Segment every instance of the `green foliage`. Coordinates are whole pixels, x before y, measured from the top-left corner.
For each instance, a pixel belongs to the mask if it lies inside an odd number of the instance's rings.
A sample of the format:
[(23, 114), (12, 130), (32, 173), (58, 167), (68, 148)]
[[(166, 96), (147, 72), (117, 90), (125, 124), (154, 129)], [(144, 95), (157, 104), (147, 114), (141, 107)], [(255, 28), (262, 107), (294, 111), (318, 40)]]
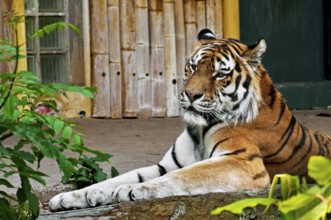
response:
[[(273, 204), (277, 206), (283, 219), (313, 220), (326, 219), (328, 214), (331, 213), (331, 160), (321, 156), (312, 156), (309, 161), (308, 166), (308, 175), (318, 183), (310, 187), (307, 186), (305, 179), (304, 178), (300, 184), (300, 180), (297, 176), (293, 176), (286, 174), (276, 175), (273, 180), (268, 198), (251, 198), (238, 201), (223, 207), (218, 208), (212, 211), (211, 215), (217, 215), (224, 211), (229, 211), (235, 214), (240, 214), (246, 207), (254, 207), (258, 205), (268, 206), (266, 210)], [(279, 182), (280, 185), (281, 198), (273, 198), (275, 187)]]
[[(41, 160), (46, 157), (56, 160), (60, 169), (63, 173), (63, 178), (68, 180), (74, 175), (81, 173), (74, 181), (79, 181), (88, 175), (89, 183), (97, 182), (107, 178), (97, 163), (109, 160), (110, 155), (93, 150), (85, 146), (81, 137), (82, 135), (73, 129), (74, 125), (69, 123), (63, 119), (55, 116), (39, 114), (35, 111), (39, 103), (44, 103), (51, 107), (55, 112), (57, 107), (54, 98), (69, 91), (77, 92), (93, 99), (95, 88), (84, 88), (76, 86), (56, 83), (45, 84), (41, 84), (40, 80), (32, 73), (28, 71), (18, 71), (17, 66), (18, 61), (21, 57), (17, 39), (13, 45), (9, 40), (0, 40), (0, 62), (14, 62), (14, 70), (10, 72), (0, 74), (0, 184), (1, 188), (16, 188), (6, 178), (17, 174), (22, 182), (16, 192), (16, 196), (10, 195), (4, 190), (0, 190), (0, 219), (36, 219), (39, 214), (39, 203), (38, 199), (32, 191), (30, 180), (33, 180), (43, 185), (47, 185), (44, 179), (46, 175), (38, 170)], [(8, 22), (17, 32), (16, 25), (21, 19), (11, 12), (7, 14), (13, 18), (7, 18)], [(72, 26), (60, 23), (55, 26), (49, 26), (37, 33), (49, 33), (61, 27)], [(8, 148), (2, 143), (10, 137), (16, 137), (10, 140), (15, 142), (14, 146)], [(91, 168), (92, 176), (79, 167), (84, 166)], [(76, 153), (76, 157), (66, 157), (66, 151), (70, 151)], [(93, 159), (82, 154), (87, 153), (94, 155)], [(34, 167), (37, 163), (37, 169)]]

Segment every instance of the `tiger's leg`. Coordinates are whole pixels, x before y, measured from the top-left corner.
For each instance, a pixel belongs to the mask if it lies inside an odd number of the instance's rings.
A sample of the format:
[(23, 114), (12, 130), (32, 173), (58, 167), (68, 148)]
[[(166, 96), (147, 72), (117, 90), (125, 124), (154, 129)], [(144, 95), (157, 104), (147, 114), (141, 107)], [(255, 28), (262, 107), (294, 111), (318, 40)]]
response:
[(222, 192), (248, 190), (268, 188), (270, 181), (269, 176), (264, 166), (262, 159), (258, 157), (251, 157), (252, 154), (247, 154), (243, 153), (239, 155), (230, 154), (226, 154), (208, 159), (178, 170), (169, 173), (163, 176), (144, 183), (123, 185), (119, 186), (114, 194), (114, 198), (118, 201), (128, 201), (141, 200), (153, 198), (159, 198), (178, 195), (192, 195), (216, 192)]
[(114, 178), (110, 179), (104, 181), (79, 190), (59, 194), (52, 198), (49, 203), (49, 209), (52, 211), (66, 210), (67, 209), (93, 207), (99, 205), (109, 204), (113, 202), (112, 198), (115, 189), (122, 184), (131, 184), (143, 182), (157, 178), (169, 172), (183, 167), (193, 163), (197, 162), (194, 156), (194, 143), (189, 133), (185, 130), (177, 139), (173, 146), (168, 151), (160, 162), (159, 164), (134, 170)]

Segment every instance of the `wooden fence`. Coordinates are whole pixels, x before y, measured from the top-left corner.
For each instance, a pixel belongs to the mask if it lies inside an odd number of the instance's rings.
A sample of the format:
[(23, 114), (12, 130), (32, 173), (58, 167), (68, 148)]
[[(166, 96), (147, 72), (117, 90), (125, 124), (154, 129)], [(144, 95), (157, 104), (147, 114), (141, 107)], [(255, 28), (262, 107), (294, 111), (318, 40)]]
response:
[(180, 91), (186, 57), (192, 52), (198, 31), (206, 27), (214, 31), (217, 37), (223, 37), (223, 27), (222, 23), (223, 9), (223, 0), (92, 0), (90, 4), (91, 46), (92, 72), (92, 84), (99, 89), (93, 106), (93, 117), (109, 117), (113, 118), (132, 117), (144, 118), (155, 117), (171, 117), (180, 115), (180, 109), (177, 97)]

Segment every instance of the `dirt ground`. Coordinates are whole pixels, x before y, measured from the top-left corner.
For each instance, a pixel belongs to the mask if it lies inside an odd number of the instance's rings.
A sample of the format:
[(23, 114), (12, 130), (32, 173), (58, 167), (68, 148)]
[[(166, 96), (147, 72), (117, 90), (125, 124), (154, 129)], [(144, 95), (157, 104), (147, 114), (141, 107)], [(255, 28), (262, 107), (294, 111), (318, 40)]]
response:
[[(77, 125), (77, 129), (84, 134), (84, 140), (86, 145), (90, 147), (113, 155), (110, 164), (101, 164), (105, 171), (110, 175), (110, 167), (114, 166), (122, 173), (137, 168), (155, 164), (160, 160), (177, 137), (182, 131), (185, 125), (181, 117), (174, 118), (158, 119), (157, 118), (141, 120), (135, 119), (123, 119), (119, 120), (105, 119), (77, 119), (73, 120)], [(314, 130), (318, 130), (331, 136), (331, 109), (321, 109), (317, 110), (294, 111), (297, 120), (305, 126)], [(43, 192), (61, 190), (60, 180), (62, 175), (54, 162), (46, 159), (42, 162), (41, 171), (49, 175), (46, 179), (48, 185), (46, 188), (37, 184), (33, 184), (35, 190)], [(12, 179), (18, 185), (20, 180)], [(52, 196), (54, 192), (45, 198)]]

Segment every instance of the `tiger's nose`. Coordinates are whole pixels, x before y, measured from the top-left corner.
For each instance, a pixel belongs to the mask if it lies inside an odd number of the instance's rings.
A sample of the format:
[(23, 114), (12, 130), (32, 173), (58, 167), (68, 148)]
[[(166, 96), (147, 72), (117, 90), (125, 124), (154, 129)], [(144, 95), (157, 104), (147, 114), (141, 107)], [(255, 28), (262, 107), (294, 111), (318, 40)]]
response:
[(191, 102), (192, 102), (202, 97), (203, 95), (204, 94), (200, 92), (187, 89), (185, 89), (185, 92), (190, 101)]

